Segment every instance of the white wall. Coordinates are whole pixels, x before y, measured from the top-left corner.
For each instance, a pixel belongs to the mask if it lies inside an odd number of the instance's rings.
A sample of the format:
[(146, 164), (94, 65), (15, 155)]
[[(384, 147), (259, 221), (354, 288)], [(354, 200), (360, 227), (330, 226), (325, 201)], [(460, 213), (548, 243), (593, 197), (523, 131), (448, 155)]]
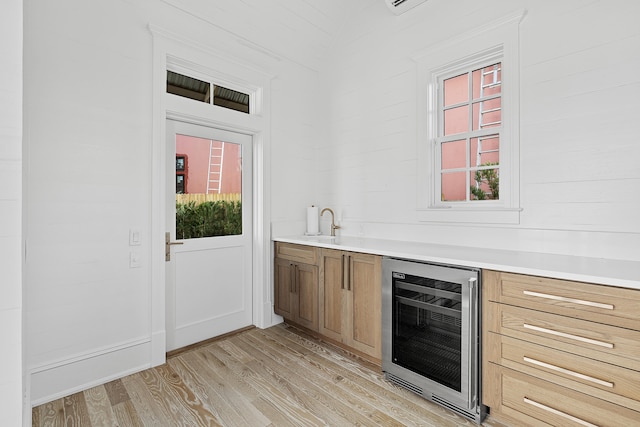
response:
[[(35, 405), (149, 366), (152, 359), (150, 346), (152, 305), (151, 261), (151, 177), (153, 84), (152, 37), (149, 24), (264, 73), (274, 76), (271, 91), (271, 138), (273, 185), (283, 189), (274, 196), (274, 216), (286, 217), (293, 206), (305, 207), (314, 184), (313, 151), (315, 145), (317, 83), (316, 52), (308, 49), (301, 56), (291, 36), (285, 45), (282, 22), (265, 20), (265, 2), (249, 6), (245, 3), (186, 2), (190, 9), (184, 12), (181, 0), (99, 1), (66, 0), (55, 2), (28, 2), (25, 6), (25, 68), (24, 73), (25, 141), (28, 161), (25, 217), (27, 225), (28, 253), (26, 267), (26, 314), (27, 368), (31, 376), (31, 400)], [(136, 227), (142, 231), (142, 268), (129, 268), (129, 230)], [(279, 16), (291, 23), (286, 32), (299, 30), (293, 14), (281, 8)]]
[[(389, 13), (381, 0), (324, 0), (320, 3), (261, 0), (226, 2), (173, 0), (101, 1), (64, 0), (55, 2), (29, 2), (25, 5), (24, 83), (26, 207), (25, 336), (33, 402), (42, 402), (150, 365), (151, 273), (150, 269), (152, 108), (152, 37), (146, 26), (153, 24), (274, 77), (271, 89), (271, 215), (274, 232), (304, 229), (305, 205), (336, 206), (343, 216), (344, 234), (373, 236), (619, 258), (638, 259), (639, 227), (631, 213), (638, 205), (637, 198), (619, 199), (639, 187), (640, 169), (635, 166), (640, 153), (631, 118), (639, 110), (639, 31), (632, 18), (640, 12), (634, 2), (598, 2), (537, 0), (431, 1), (398, 18)], [(410, 56), (430, 44), (523, 7), (530, 11), (522, 26), (522, 222), (517, 227), (457, 227), (418, 223), (415, 216), (416, 184), (416, 78)], [(9, 150), (0, 155), (1, 172), (19, 170), (18, 117), (9, 123)], [(19, 322), (19, 269), (7, 300), (3, 293), (0, 314)], [(142, 230), (142, 268), (130, 270), (128, 236), (131, 227)], [(8, 192), (8, 214), (19, 222), (19, 194)], [(10, 257), (19, 265), (19, 238), (10, 232)], [(8, 329), (9, 339), (18, 339), (19, 325)], [(14, 90), (18, 72), (7, 81)], [(11, 14), (10, 27), (19, 34)]]
[(0, 411), (3, 425), (17, 426), (22, 425), (23, 402), (22, 397), (23, 380), (22, 375), (23, 358), (22, 319), (22, 253), (21, 249), (22, 215), (22, 0), (12, 0), (4, 3), (0, 17), (0, 55), (2, 62), (0, 69), (0, 258), (2, 262), (2, 280), (0, 302), (0, 340), (2, 347), (0, 354)]
[[(341, 34), (332, 56), (321, 73), (322, 84), (327, 88), (328, 136), (319, 147), (319, 202), (342, 210), (343, 234), (565, 254), (640, 260), (640, 224), (637, 213), (640, 203), (637, 196), (640, 183), (640, 147), (636, 123), (640, 107), (640, 32), (636, 19), (640, 12), (640, 3), (631, 1), (531, 0), (446, 1), (432, 0), (396, 18), (385, 9), (382, 1), (372, 3)], [(417, 79), (412, 57), (433, 44), (523, 9), (528, 12), (520, 27), (521, 65), (521, 220), (518, 226), (456, 226), (418, 222), (416, 212), (416, 143)]]
[(139, 369), (147, 363), (150, 313), (148, 268), (129, 269), (129, 228), (140, 227), (142, 234), (143, 263), (149, 265), (149, 156), (151, 124), (150, 105), (150, 36), (142, 16), (145, 11), (125, 2), (66, 2), (29, 2), (25, 4), (24, 98), (27, 159), (26, 219), (27, 227), (26, 291), (28, 368), (31, 373), (31, 397), (34, 402), (40, 402), (59, 392), (75, 391), (96, 379), (108, 379), (126, 368), (118, 361), (122, 352), (128, 359), (126, 369)]

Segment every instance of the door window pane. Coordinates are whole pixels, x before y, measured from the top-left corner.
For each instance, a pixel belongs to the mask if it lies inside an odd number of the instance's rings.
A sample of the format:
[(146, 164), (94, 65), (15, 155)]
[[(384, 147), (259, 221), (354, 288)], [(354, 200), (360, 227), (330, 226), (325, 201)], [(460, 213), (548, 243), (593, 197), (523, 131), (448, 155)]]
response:
[(176, 135), (176, 239), (183, 239), (242, 234), (242, 148), (240, 144), (213, 140), (184, 135)]

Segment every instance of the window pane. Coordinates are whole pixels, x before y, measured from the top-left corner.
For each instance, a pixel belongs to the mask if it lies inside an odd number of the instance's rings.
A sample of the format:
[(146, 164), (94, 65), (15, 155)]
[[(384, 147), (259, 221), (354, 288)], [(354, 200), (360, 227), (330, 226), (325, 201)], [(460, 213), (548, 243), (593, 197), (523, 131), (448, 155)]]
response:
[(472, 84), (473, 98), (474, 100), (482, 97), (499, 94), (501, 91), (501, 64), (499, 63), (493, 65), (472, 71)]
[(184, 194), (185, 190), (185, 175), (183, 174), (176, 174), (176, 194)]
[(200, 80), (171, 71), (167, 71), (167, 76), (166, 89), (168, 93), (207, 103), (245, 113), (249, 113), (249, 107), (250, 95), (217, 85), (213, 85), (213, 102), (211, 102), (211, 83)]
[(466, 191), (467, 186), (466, 181), (465, 172), (456, 172), (452, 173), (441, 173), (441, 201), (466, 201), (467, 198)]
[(468, 74), (465, 74), (445, 80), (443, 84), (444, 98), (444, 107), (461, 103), (468, 102), (469, 98), (468, 89)]
[(485, 129), (488, 128), (501, 126), (501, 98), (494, 98), (487, 100), (473, 103), (473, 130)]
[(249, 113), (249, 95), (227, 88), (215, 85), (214, 88), (214, 95), (213, 104), (219, 106), (230, 109), (246, 113)]
[(471, 195), (471, 200), (495, 200), (499, 199), (499, 171), (496, 167), (495, 169), (484, 169), (470, 172), (470, 179), (471, 185), (470, 189)]
[(167, 71), (166, 91), (169, 93), (199, 101), (209, 103), (211, 91), (210, 88), (210, 83), (170, 71)]
[(176, 171), (185, 171), (186, 160), (184, 156), (176, 156)]
[(450, 135), (469, 131), (469, 106), (463, 106), (444, 111), (444, 135)]
[(466, 140), (461, 140), (446, 142), (441, 145), (442, 154), (441, 157), (441, 169), (466, 168)]
[(195, 137), (187, 135), (177, 135), (176, 140), (176, 239), (185, 239), (242, 234), (242, 153), (240, 144), (231, 143)]
[(501, 62), (484, 67), (469, 67), (468, 72), (442, 80), (442, 91), (438, 114), (441, 127), (437, 134), (439, 145), (439, 166), (435, 180), (441, 194), (441, 202), (468, 202), (482, 200), (499, 200), (500, 134), (502, 130)]
[(469, 164), (473, 167), (483, 165), (497, 165), (499, 162), (499, 135), (492, 135), (478, 138), (471, 138), (470, 143), (470, 160)]

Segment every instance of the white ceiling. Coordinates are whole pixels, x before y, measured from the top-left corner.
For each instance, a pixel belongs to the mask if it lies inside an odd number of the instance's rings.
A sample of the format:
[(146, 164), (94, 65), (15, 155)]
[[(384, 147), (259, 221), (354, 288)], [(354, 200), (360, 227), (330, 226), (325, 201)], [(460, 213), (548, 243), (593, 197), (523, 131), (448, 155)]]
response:
[(337, 42), (337, 38), (342, 29), (352, 21), (365, 8), (375, 5), (384, 7), (383, 0), (235, 0), (229, 1), (207, 0), (161, 0), (172, 6), (201, 19), (216, 27), (234, 35), (240, 43), (250, 46), (274, 57), (289, 59), (311, 69), (318, 70), (332, 45)]

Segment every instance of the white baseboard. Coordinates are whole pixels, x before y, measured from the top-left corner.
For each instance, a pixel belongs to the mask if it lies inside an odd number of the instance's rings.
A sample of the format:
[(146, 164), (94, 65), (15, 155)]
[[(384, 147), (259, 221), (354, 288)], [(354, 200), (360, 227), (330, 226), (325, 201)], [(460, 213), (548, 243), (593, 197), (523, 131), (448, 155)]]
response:
[(30, 395), (32, 407), (88, 389), (151, 367), (151, 341), (133, 343), (128, 346), (119, 346), (114, 350), (103, 350), (98, 353), (94, 353), (82, 358), (75, 357), (66, 362), (61, 361), (45, 366), (31, 368), (29, 372), (30, 378)]

